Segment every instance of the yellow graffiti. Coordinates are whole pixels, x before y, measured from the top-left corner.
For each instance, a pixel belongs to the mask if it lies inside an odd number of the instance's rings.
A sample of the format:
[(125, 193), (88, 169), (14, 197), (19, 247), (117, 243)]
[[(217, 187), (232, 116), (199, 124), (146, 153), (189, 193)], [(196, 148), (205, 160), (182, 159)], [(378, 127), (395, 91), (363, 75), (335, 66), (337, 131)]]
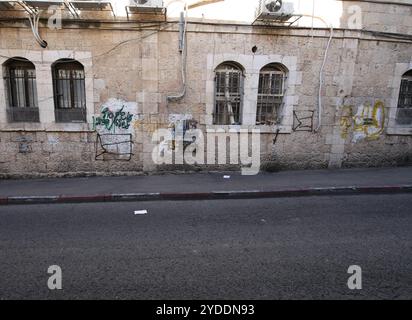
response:
[(377, 101), (374, 106), (370, 114), (371, 106), (368, 102), (362, 109), (361, 107), (361, 112), (354, 116), (354, 131), (358, 133), (358, 138), (364, 138), (370, 140), (378, 139), (384, 130), (385, 114), (385, 110), (383, 102)]
[(353, 117), (353, 108), (352, 106), (344, 105), (342, 109), (342, 115), (340, 121), (341, 133), (341, 137), (342, 139), (346, 139), (348, 135), (349, 131), (352, 127)]
[(342, 139), (346, 139), (351, 128), (353, 128), (353, 141), (357, 142), (364, 139), (369, 140), (374, 140), (379, 138), (384, 131), (385, 121), (385, 109), (383, 101), (376, 101), (372, 109), (370, 102), (358, 107), (356, 114), (353, 113), (353, 106), (343, 106), (341, 120), (340, 118), (341, 135)]

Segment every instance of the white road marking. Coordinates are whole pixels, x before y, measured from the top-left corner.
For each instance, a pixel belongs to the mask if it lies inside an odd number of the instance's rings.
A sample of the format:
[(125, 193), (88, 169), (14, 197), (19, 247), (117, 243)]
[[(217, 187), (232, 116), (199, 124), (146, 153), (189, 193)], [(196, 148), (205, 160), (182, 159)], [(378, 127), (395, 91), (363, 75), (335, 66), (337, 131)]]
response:
[(227, 175), (226, 175), (222, 178), (226, 179), (230, 179), (232, 177)]

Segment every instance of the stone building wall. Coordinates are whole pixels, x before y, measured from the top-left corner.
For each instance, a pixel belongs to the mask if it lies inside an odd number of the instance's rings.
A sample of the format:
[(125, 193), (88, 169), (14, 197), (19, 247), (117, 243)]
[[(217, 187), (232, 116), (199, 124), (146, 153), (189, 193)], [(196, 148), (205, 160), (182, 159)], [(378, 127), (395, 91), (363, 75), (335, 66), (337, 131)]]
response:
[[(261, 144), (262, 168), (267, 170), (407, 165), (412, 163), (412, 126), (398, 126), (395, 121), (401, 75), (412, 68), (412, 40), (344, 28), (335, 29), (324, 70), (322, 124), (317, 131), (319, 74), (330, 34), (329, 28), (281, 28), (193, 21), (188, 25), (187, 90), (185, 97), (179, 102), (168, 102), (166, 97), (180, 92), (182, 87), (181, 66), (181, 55), (178, 50), (178, 22), (143, 28), (139, 25), (109, 22), (101, 24), (66, 22), (61, 30), (40, 29), (42, 36), (48, 43), (47, 49), (41, 49), (34, 40), (30, 30), (22, 21), (5, 19), (0, 26), (0, 65), (10, 57), (27, 57), (36, 67), (37, 85), (40, 115), (40, 123), (8, 123), (6, 115), (6, 100), (4, 84), (0, 84), (0, 177), (6, 177), (140, 174), (145, 172), (203, 170), (237, 170), (239, 166), (217, 165), (187, 165), (157, 166), (151, 158), (156, 143), (152, 141), (153, 133), (160, 128), (169, 128), (176, 119), (192, 118), (201, 130), (216, 129), (212, 122), (214, 99), (214, 69), (223, 61), (235, 61), (244, 68), (245, 78), (244, 109), (242, 126), (224, 126), (224, 129), (262, 129)], [(83, 64), (86, 74), (87, 124), (63, 124), (55, 122), (51, 68), (52, 63), (61, 58), (73, 58)], [(259, 71), (266, 63), (280, 63), (288, 69), (288, 77), (283, 120), (279, 125), (259, 127), (254, 122)], [(390, 5), (390, 18), (382, 9), (383, 4), (368, 4), (367, 8), (379, 22), (378, 26), (393, 25), (392, 16), (397, 15), (405, 29), (377, 30), (412, 34), (405, 12), (412, 16), (412, 6)], [(116, 126), (109, 128), (98, 122), (105, 107), (115, 111), (121, 108), (132, 117), (124, 127)], [(113, 158), (107, 155), (99, 156), (100, 142), (97, 135), (109, 134), (108, 143), (117, 142), (120, 150), (126, 153), (130, 145), (133, 154)]]

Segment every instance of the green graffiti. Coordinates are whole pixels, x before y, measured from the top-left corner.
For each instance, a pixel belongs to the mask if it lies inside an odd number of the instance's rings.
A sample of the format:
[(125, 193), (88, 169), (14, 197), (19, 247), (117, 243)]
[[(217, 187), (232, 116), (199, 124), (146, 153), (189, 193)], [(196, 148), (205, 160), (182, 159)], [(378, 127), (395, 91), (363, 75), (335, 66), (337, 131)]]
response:
[(131, 122), (133, 119), (133, 115), (128, 112), (123, 111), (124, 107), (123, 105), (122, 108), (114, 113), (108, 107), (102, 108), (101, 115), (97, 117), (93, 117), (93, 126), (95, 131), (97, 126), (102, 126), (109, 131), (115, 131), (116, 128), (121, 129), (126, 129), (126, 130), (130, 128)]

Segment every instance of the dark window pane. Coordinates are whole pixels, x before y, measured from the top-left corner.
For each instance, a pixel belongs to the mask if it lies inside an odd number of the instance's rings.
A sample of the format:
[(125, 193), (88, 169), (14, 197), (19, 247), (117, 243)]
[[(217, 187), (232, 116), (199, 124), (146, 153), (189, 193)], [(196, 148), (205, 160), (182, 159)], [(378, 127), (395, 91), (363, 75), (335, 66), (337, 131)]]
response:
[(275, 66), (267, 66), (260, 72), (259, 81), (258, 96), (256, 120), (256, 124), (261, 125), (273, 125), (277, 123), (279, 110), (282, 106), (283, 102), (284, 91), (285, 73)]
[(4, 77), (7, 96), (8, 110), (7, 109), (8, 117), (10, 122), (39, 122), (39, 116), (37, 100), (37, 92), (35, 66), (31, 62), (23, 58), (13, 58), (4, 63), (5, 71), (5, 77)]
[(53, 81), (54, 85), (55, 97), (56, 121), (59, 122), (86, 122), (86, 107), (85, 84), (85, 75), (83, 66), (78, 62), (71, 60), (61, 60), (56, 62), (53, 68), (53, 73), (54, 77)]
[(215, 101), (214, 123), (220, 125), (225, 125), (240, 124), (241, 122), (242, 87), (242, 82), (243, 76), (241, 70), (234, 66), (223, 64), (216, 70), (215, 85)]

